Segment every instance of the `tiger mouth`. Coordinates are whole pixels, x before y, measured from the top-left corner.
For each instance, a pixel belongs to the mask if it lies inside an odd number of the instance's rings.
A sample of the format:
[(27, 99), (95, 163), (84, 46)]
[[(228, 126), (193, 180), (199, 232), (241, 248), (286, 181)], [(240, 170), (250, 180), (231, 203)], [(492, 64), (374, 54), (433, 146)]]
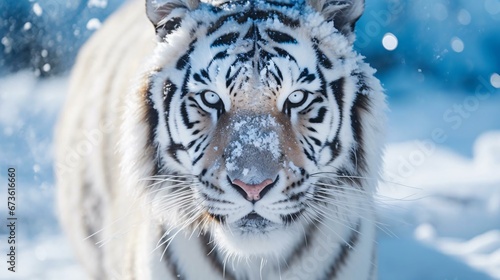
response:
[(255, 212), (254, 211), (245, 216), (235, 223), (235, 226), (241, 230), (241, 231), (250, 233), (255, 232), (261, 233), (261, 232), (270, 230), (270, 229), (275, 227), (274, 223), (271, 221), (261, 216)]

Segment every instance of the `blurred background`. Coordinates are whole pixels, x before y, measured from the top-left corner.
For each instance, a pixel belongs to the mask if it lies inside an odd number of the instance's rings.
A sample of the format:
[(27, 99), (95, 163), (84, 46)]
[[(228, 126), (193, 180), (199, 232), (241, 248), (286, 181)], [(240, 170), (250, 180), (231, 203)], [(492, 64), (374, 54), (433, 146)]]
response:
[[(365, 13), (357, 24), (355, 49), (374, 67), (386, 90), (389, 104), (387, 146), (385, 161), (386, 167), (377, 197), (379, 215), (382, 223), (379, 236), (380, 279), (500, 279), (500, 0), (410, 0), (367, 0)], [(12, 165), (18, 169), (18, 203), (20, 266), (14, 278), (0, 266), (1, 279), (70, 279), (84, 278), (57, 223), (54, 205), (54, 181), (52, 165), (52, 134), (57, 115), (64, 101), (70, 70), (80, 47), (124, 1), (117, 0), (0, 0), (0, 169), (0, 182), (6, 182), (6, 169)], [(3, 226), (0, 230), (0, 241), (8, 233)], [(5, 206), (0, 211), (2, 218), (7, 214)]]

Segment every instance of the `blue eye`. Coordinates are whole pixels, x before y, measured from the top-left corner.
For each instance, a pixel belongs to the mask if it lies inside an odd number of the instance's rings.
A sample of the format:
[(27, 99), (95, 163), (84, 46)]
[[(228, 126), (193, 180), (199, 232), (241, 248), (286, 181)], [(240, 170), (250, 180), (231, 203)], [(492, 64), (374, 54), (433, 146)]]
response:
[(211, 109), (213, 109), (217, 111), (217, 117), (218, 117), (225, 112), (224, 103), (218, 94), (214, 92), (209, 90), (204, 91), (200, 93), (201, 100), (205, 106)]
[(295, 91), (289, 95), (287, 101), (292, 105), (298, 104), (296, 105), (299, 106), (301, 105), (297, 105), (303, 103), (307, 97), (307, 95), (302, 91)]
[(201, 96), (203, 101), (207, 106), (212, 107), (221, 101), (219, 95), (214, 92), (210, 91), (204, 91)]
[(285, 114), (290, 115), (292, 110), (292, 109), (301, 107), (302, 106), (308, 101), (310, 92), (302, 90), (296, 90), (289, 95), (284, 103), (283, 108), (284, 109), (282, 109)]
[(289, 109), (299, 107), (301, 106), (307, 101), (309, 93), (307, 91), (297, 90), (296, 90), (289, 95), (286, 101), (286, 107)]

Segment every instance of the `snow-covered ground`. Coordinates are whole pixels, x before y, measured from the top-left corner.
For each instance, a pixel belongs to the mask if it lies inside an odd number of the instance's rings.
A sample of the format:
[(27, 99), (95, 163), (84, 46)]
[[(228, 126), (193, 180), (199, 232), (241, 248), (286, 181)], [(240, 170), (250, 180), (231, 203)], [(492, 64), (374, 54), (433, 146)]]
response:
[(386, 165), (386, 175), (378, 194), (379, 208), (383, 230), (390, 234), (380, 234), (381, 279), (500, 279), (500, 131), (491, 131), (483, 134), (475, 141), (473, 158), (466, 158), (444, 147), (439, 147), (431, 142), (416, 141), (392, 144), (388, 146), (385, 159)]
[[(428, 124), (425, 120), (418, 122), (419, 115), (434, 115), (424, 104), (416, 104), (412, 110), (396, 104), (392, 108), (391, 118), (392, 139), (398, 139), (398, 129), (403, 132), (408, 128), (400, 117), (404, 111), (416, 131), (420, 127), (426, 128), (418, 137), (424, 141), (393, 142), (388, 145), (385, 158), (386, 174), (377, 196), (381, 221), (379, 239), (379, 272), (381, 280), (466, 279), (476, 280), (489, 279), (500, 279), (500, 131), (491, 130), (484, 122), (491, 123), (490, 118), (499, 118), (500, 99), (492, 97), (479, 111), (484, 110), (490, 114), (475, 114), (485, 131), (476, 140), (469, 152), (458, 153), (449, 148), (451, 140), (442, 141), (444, 136), (454, 137), (451, 133), (432, 134), (432, 128), (438, 128), (439, 123)], [(66, 77), (46, 80), (37, 80), (27, 71), (0, 78), (0, 182), (0, 186), (7, 186), (6, 171), (8, 166), (16, 166), (18, 178), (17, 192), (18, 242), (18, 260), (16, 273), (7, 272), (5, 261), (0, 262), (0, 279), (84, 279), (82, 271), (74, 260), (67, 241), (61, 232), (54, 214), (54, 189), (51, 162), (53, 126), (63, 102), (67, 81)], [(7, 229), (3, 225), (0, 229), (0, 246), (3, 257), (7, 243)], [(462, 101), (464, 96), (440, 101), (446, 108)], [(0, 214), (3, 220), (7, 214), (6, 206), (1, 206)], [(1, 200), (5, 202), (6, 190), (2, 187)], [(454, 133), (466, 133), (470, 130), (455, 130)]]

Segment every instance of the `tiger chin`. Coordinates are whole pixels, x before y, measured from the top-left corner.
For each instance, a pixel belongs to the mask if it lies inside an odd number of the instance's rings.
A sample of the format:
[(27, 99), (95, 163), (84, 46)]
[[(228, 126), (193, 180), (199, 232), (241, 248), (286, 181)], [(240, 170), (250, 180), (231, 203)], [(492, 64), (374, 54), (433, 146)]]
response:
[(57, 197), (61, 223), (89, 277), (93, 279), (377, 279), (376, 240), (376, 221), (373, 198), (380, 168), (385, 121), (385, 96), (374, 72), (353, 49), (355, 23), (364, 11), (364, 0), (297, 0), (201, 1), (195, 0), (137, 0), (129, 3), (111, 17), (81, 50), (71, 77), (69, 94), (56, 131), (56, 153)]

